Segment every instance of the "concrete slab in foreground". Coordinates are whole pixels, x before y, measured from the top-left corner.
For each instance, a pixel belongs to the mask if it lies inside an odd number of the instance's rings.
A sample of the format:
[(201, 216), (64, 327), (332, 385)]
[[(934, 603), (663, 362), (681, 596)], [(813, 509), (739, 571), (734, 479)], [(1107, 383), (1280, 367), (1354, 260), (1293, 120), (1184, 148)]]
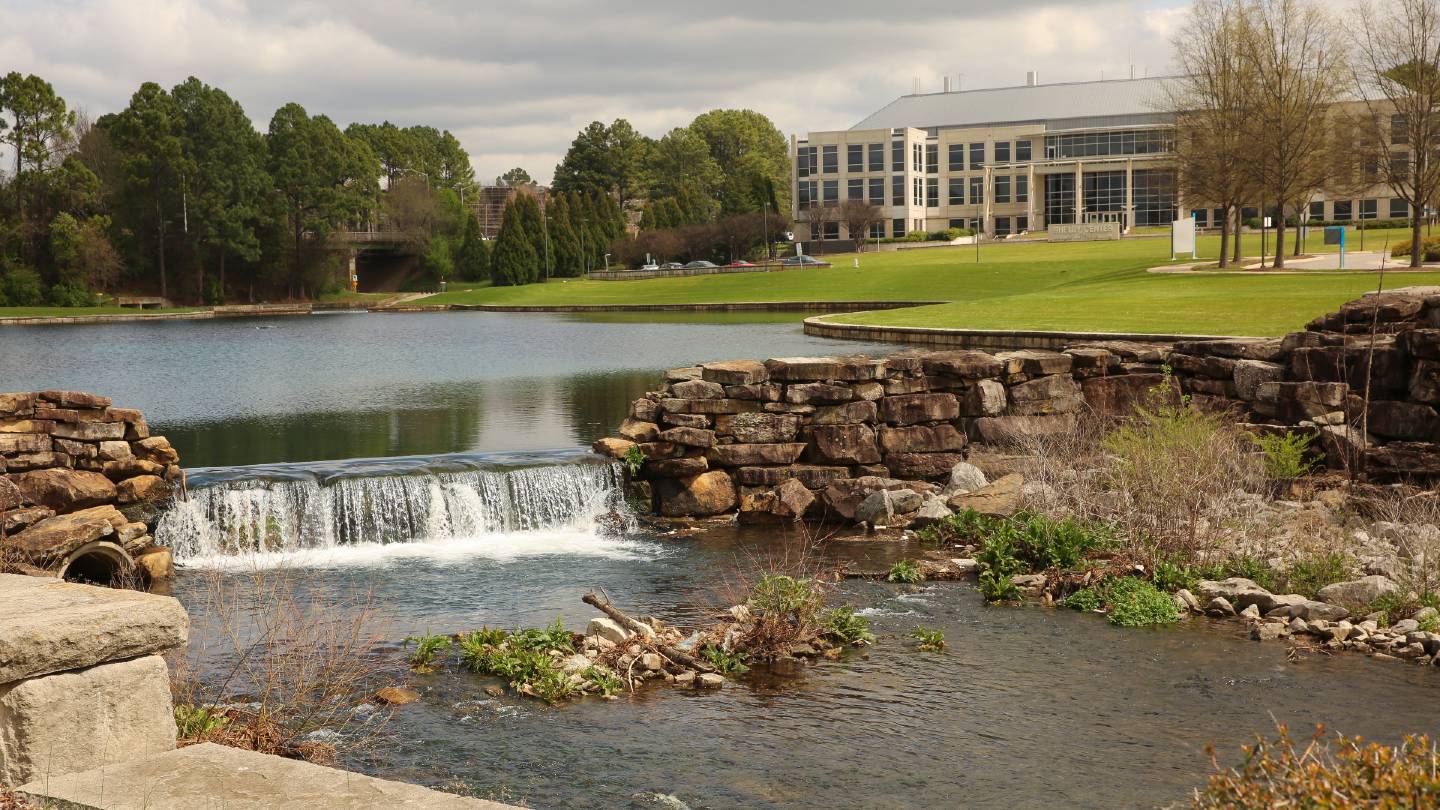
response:
[(373, 808), (425, 808), (429, 810), (506, 810), (514, 806), (469, 798), (289, 759), (206, 743), (84, 772), (37, 781), (19, 789), (43, 805), (48, 801), (83, 810), (253, 810), (277, 808), (303, 808), (307, 810), (369, 810)]

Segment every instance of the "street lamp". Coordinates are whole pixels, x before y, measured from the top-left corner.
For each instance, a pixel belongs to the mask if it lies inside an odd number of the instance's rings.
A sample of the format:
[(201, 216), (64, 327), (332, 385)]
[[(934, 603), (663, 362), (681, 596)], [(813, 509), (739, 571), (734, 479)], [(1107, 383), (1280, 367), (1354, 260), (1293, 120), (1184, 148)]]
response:
[(612, 254), (608, 253), (604, 253), (604, 263), (601, 271), (608, 271), (609, 258)]

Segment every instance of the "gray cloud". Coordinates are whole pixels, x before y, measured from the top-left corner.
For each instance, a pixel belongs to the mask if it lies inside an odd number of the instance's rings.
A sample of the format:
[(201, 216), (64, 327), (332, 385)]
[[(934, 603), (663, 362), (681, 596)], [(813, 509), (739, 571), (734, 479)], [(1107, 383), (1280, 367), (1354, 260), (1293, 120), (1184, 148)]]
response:
[(390, 120), (400, 124), (426, 123), (454, 131), (470, 152), (479, 177), (488, 179), (516, 164), (547, 178), (577, 130), (590, 121), (627, 117), (642, 131), (657, 136), (712, 107), (749, 107), (768, 114), (786, 133), (847, 127), (915, 85), (937, 91), (942, 76), (963, 73), (966, 88), (1017, 84), (1034, 68), (1049, 82), (1121, 75), (1132, 61), (1153, 74), (1168, 69), (1168, 41), (1181, 9), (1131, 0), (1055, 3), (1020, 0), (1004, 4), (967, 0), (877, 6), (872, 2), (699, 2), (540, 0), (522, 3), (352, 0), (74, 0), (0, 0), (0, 69), (40, 73), (71, 101), (95, 115), (121, 108), (142, 80), (171, 86), (192, 74), (233, 94), (262, 129), (274, 108), (294, 100), (339, 122)]

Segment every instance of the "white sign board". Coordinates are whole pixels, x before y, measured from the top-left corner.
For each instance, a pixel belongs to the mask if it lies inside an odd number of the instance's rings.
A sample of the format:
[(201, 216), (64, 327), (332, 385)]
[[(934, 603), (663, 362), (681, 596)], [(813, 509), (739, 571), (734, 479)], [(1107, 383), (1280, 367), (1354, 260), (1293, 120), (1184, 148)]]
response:
[(1051, 242), (1066, 241), (1118, 240), (1120, 236), (1120, 224), (1116, 222), (1091, 222), (1087, 223), (1057, 223), (1047, 226), (1047, 237)]
[(1188, 217), (1172, 221), (1172, 257), (1181, 253), (1188, 253), (1193, 255), (1196, 251), (1196, 238), (1195, 219)]
[(1263, 228), (1272, 228), (1272, 218), (1269, 216), (1265, 216), (1263, 219)]

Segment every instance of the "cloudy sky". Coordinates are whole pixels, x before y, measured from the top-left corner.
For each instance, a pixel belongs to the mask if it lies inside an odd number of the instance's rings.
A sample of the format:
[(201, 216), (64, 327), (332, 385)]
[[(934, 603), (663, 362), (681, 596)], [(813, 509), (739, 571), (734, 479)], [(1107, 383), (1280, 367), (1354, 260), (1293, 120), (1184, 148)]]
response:
[(624, 117), (653, 137), (714, 107), (750, 107), (769, 115), (786, 134), (849, 127), (899, 94), (940, 89), (943, 76), (963, 74), (964, 88), (1018, 85), (1033, 68), (1046, 83), (1122, 76), (1135, 64), (1137, 75), (1169, 72), (1169, 38), (1184, 14), (1184, 0), (1037, 2), (1033, 0), (913, 0), (909, 3), (650, 0), (489, 2), (473, 0), (0, 0), (0, 71), (33, 72), (51, 81), (65, 98), (94, 116), (121, 108), (142, 80), (172, 86), (192, 74), (233, 94), (263, 130), (274, 108), (292, 100), (336, 120), (430, 124), (453, 131), (471, 154), (478, 176), (487, 181), (516, 164), (545, 181), (576, 131), (592, 120)]

